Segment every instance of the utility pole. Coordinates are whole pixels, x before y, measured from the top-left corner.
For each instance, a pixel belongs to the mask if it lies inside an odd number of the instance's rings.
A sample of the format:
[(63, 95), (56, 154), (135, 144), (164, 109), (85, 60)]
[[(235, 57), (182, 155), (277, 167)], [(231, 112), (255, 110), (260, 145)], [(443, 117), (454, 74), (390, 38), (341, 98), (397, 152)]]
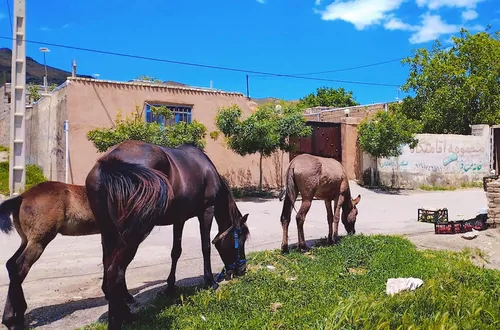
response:
[(21, 190), (24, 190), (26, 180), (25, 151), (26, 147), (25, 140), (26, 88), (26, 39), (25, 35), (26, 17), (26, 0), (14, 0), (13, 15), (14, 19), (13, 24), (13, 41), (12, 56), (11, 79), (11, 124), (10, 131), (11, 135), (10, 148), (9, 177), (9, 187), (11, 195), (18, 195)]
[(49, 49), (45, 47), (42, 47), (38, 49), (42, 52), (43, 52), (44, 56), (44, 65), (45, 71), (44, 82), (44, 86), (45, 94), (49, 93), (48, 92), (48, 78), (46, 60), (46, 53), (51, 51)]

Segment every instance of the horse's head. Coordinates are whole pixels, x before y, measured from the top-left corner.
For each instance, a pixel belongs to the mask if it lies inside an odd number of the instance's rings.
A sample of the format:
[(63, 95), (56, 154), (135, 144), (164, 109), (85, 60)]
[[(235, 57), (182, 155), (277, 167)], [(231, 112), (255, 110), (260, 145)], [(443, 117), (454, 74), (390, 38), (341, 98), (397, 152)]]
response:
[(348, 234), (351, 235), (355, 234), (355, 224), (358, 213), (357, 207), (356, 206), (359, 202), (361, 198), (360, 194), (354, 199), (352, 201), (352, 208), (348, 211), (343, 210), (342, 215), (342, 222)]
[(236, 276), (243, 275), (246, 271), (246, 265), (245, 244), (247, 237), (249, 234), (249, 230), (246, 223), (249, 214), (245, 214), (234, 221), (234, 223), (225, 231), (214, 238), (213, 243), (218, 251), (224, 264), (224, 271), (220, 274), (228, 279), (232, 276), (230, 275)]

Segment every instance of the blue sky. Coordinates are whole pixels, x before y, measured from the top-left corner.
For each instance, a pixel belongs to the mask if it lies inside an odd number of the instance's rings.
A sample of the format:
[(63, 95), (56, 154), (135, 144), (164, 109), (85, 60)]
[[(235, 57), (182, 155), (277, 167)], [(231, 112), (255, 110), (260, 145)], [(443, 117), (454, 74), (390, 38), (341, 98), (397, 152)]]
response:
[[(432, 46), (433, 39), (440, 38), (444, 43), (463, 26), (473, 31), (481, 31), (490, 23), (496, 31), (500, 24), (500, 0), (234, 0), (198, 1), (154, 0), (85, 0), (53, 0), (49, 2), (27, 0), (27, 39), (173, 60), (276, 73), (297, 74), (348, 68), (405, 57), (415, 48)], [(49, 46), (52, 50), (47, 56), (47, 64), (70, 71), (72, 59), (77, 59), (79, 74), (100, 74), (99, 79), (128, 80), (141, 75), (153, 75), (163, 80), (173, 80), (197, 86), (208, 87), (212, 79), (214, 88), (246, 92), (245, 73), (229, 72), (97, 54)], [(260, 77), (250, 75), (250, 96), (255, 97), (273, 96), (288, 99), (298, 99), (321, 86), (342, 87), (353, 91), (357, 100), (362, 103), (393, 101), (397, 95), (397, 88), (343, 83), (323, 82), (277, 77)], [(397, 61), (387, 64), (361, 69), (309, 76), (319, 78), (401, 85), (405, 80), (408, 70)], [(0, 36), (12, 36), (6, 2), (0, 8)], [(44, 56), (37, 50), (41, 45), (27, 44), (27, 54), (42, 64)], [(12, 47), (12, 41), (0, 39), (0, 47)], [(8, 0), (12, 10), (13, 0)]]

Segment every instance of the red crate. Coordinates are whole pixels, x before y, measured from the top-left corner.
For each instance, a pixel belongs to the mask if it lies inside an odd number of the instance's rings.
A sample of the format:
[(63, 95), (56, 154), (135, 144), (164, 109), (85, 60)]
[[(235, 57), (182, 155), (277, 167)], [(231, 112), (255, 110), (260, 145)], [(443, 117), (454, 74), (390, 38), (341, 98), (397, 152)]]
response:
[(486, 217), (483, 215), (478, 215), (477, 217), (472, 219), (466, 220), (455, 221), (441, 222), (436, 222), (434, 225), (435, 230), (435, 234), (452, 234), (469, 232), (473, 229), (479, 231), (483, 230), (487, 228)]

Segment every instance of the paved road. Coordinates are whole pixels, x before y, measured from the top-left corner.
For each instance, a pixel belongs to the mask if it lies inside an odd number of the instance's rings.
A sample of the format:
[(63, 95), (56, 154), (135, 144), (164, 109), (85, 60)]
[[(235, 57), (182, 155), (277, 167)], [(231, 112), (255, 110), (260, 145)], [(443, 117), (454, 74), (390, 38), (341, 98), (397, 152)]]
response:
[[(101, 256), (100, 235), (84, 237), (66, 237), (58, 236), (48, 247), (40, 259), (32, 268), (23, 286), (28, 304), (27, 318), (36, 329), (72, 329), (95, 321), (107, 311), (107, 304), (100, 291), (102, 269)], [(419, 235), (433, 232), (433, 225), (416, 222), (418, 208), (448, 207), (451, 219), (475, 216), (479, 209), (486, 206), (485, 192), (475, 189), (446, 192), (424, 192), (393, 195), (369, 191), (351, 183), (353, 196), (362, 195), (356, 229), (357, 233), (372, 234), (408, 234)], [(128, 268), (127, 275), (127, 283), (132, 292), (141, 303), (147, 302), (164, 282), (170, 269), (170, 253), (172, 237), (172, 227), (154, 228), (152, 233), (140, 247), (136, 257)], [(238, 202), (241, 212), (250, 214), (248, 222), (251, 232), (251, 237), (247, 244), (247, 251), (279, 248), (281, 240), (281, 226), (279, 220), (282, 204), (277, 200), (262, 202)], [(177, 270), (177, 278), (180, 285), (199, 281), (202, 269), (201, 246), (197, 219), (191, 219), (186, 224), (183, 239), (183, 252)], [(306, 240), (312, 240), (326, 236), (327, 230), (326, 213), (323, 201), (314, 201), (305, 223)], [(0, 264), (4, 264), (17, 248), (20, 240), (16, 233), (0, 236)], [(8, 274), (3, 266), (0, 270), (0, 308), (4, 307), (8, 284)], [(218, 272), (222, 265), (215, 249), (212, 249), (212, 265), (214, 272)], [(297, 232), (295, 222), (291, 223), (290, 230), (290, 243), (297, 243)], [(340, 224), (340, 235), (346, 234), (344, 228)], [(214, 220), (213, 237), (217, 231)]]

